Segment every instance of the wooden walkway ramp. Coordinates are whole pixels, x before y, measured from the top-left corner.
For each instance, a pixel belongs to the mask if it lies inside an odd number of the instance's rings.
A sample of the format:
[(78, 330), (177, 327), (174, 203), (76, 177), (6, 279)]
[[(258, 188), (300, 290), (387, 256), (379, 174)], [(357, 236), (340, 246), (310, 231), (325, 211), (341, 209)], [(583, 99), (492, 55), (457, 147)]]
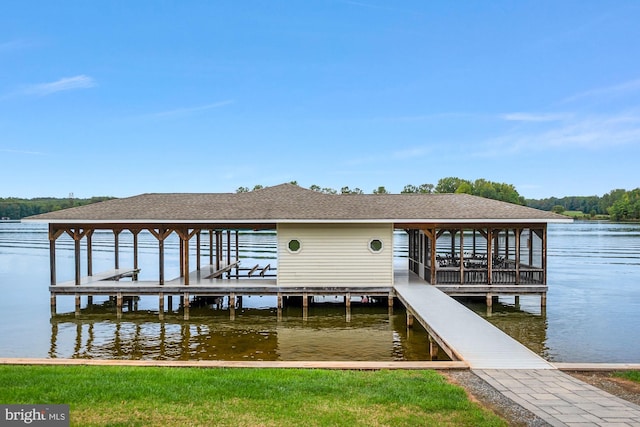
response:
[(394, 287), (397, 296), (407, 309), (427, 330), (429, 334), (452, 359), (465, 361), (473, 369), (555, 369), (552, 365), (481, 317), (435, 287), (420, 281), (407, 280), (399, 280)]

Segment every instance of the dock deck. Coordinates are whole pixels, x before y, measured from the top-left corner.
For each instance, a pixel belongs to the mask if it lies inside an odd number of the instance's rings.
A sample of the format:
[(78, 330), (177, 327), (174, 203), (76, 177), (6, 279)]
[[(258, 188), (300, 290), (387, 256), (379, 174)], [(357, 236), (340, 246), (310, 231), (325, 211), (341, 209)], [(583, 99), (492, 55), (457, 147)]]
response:
[(405, 277), (399, 277), (394, 287), (397, 296), (407, 309), (427, 330), (429, 334), (453, 360), (464, 360), (473, 369), (553, 369), (552, 365), (536, 354), (434, 286), (427, 284), (412, 273), (408, 273)]

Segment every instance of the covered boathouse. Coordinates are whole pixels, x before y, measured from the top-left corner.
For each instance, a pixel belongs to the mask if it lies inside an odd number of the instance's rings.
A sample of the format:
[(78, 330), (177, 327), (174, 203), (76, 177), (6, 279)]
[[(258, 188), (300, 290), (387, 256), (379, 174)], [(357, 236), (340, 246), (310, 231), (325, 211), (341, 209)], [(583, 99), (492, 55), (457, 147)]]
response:
[[(49, 227), (52, 311), (55, 315), (56, 295), (75, 295), (78, 313), (81, 296), (106, 295), (115, 297), (120, 316), (123, 297), (149, 295), (159, 296), (159, 314), (163, 317), (165, 297), (180, 296), (188, 319), (189, 298), (197, 296), (229, 296), (230, 308), (238, 295), (277, 295), (280, 309), (284, 297), (301, 296), (305, 308), (310, 297), (318, 295), (343, 295), (348, 306), (352, 294), (385, 297), (393, 304), (394, 284), (419, 279), (453, 296), (485, 296), (488, 306), (496, 295), (540, 295), (542, 307), (546, 304), (547, 280), (547, 224), (555, 222), (571, 222), (566, 217), (522, 206), (465, 194), (414, 194), (330, 195), (302, 188), (293, 184), (283, 184), (245, 193), (177, 194), (145, 194), (32, 216), (22, 221), (48, 223)], [(275, 230), (277, 237), (277, 265), (240, 266), (238, 231)], [(104, 272), (94, 272), (92, 264), (92, 236), (96, 230), (110, 230), (113, 234), (114, 269)], [(138, 263), (138, 235), (148, 231), (157, 241), (158, 270), (154, 280), (138, 280), (138, 273), (146, 267)], [(56, 262), (56, 241), (64, 234), (74, 241), (75, 279), (61, 284), (57, 281)], [(180, 277), (165, 278), (165, 240), (174, 233), (180, 238)], [(407, 232), (407, 266), (394, 268), (394, 235), (396, 231)], [(133, 257), (125, 268), (120, 265), (119, 237), (123, 232), (132, 234)]]

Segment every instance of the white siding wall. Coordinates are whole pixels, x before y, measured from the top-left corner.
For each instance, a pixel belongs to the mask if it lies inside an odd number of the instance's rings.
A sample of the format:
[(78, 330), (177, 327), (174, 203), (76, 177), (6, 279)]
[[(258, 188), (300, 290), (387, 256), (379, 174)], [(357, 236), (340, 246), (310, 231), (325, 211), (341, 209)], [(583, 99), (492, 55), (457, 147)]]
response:
[[(278, 285), (283, 286), (391, 286), (393, 282), (393, 224), (280, 224), (277, 229), (278, 241)], [(383, 243), (383, 250), (378, 253), (372, 253), (369, 249), (369, 244), (372, 239), (380, 239)], [(302, 247), (298, 253), (290, 253), (287, 247), (291, 238), (301, 241)]]

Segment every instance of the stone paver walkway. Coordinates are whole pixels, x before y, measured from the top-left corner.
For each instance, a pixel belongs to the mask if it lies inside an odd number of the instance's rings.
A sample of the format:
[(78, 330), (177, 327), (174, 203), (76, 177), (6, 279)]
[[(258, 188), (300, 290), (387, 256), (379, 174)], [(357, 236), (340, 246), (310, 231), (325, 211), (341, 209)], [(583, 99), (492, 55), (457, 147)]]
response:
[(505, 396), (538, 416), (553, 426), (630, 426), (640, 426), (640, 406), (618, 398), (608, 393), (575, 378), (558, 370), (508, 370), (492, 369), (490, 370), (473, 370), (474, 373), (491, 385)]

